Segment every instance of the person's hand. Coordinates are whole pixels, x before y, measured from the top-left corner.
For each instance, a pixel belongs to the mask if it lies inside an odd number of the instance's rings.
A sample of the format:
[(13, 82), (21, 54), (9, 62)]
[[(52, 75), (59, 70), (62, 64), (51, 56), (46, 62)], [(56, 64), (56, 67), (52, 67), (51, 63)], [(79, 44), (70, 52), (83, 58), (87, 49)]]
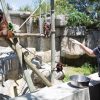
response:
[(81, 43), (78, 41), (74, 39), (69, 39), (72, 43), (80, 45)]

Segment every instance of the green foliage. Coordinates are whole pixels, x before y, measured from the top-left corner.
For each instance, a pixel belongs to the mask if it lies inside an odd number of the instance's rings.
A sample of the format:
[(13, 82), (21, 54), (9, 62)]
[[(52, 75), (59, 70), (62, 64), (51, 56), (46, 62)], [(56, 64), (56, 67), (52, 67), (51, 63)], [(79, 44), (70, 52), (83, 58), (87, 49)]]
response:
[(65, 82), (69, 81), (69, 77), (72, 75), (73, 75), (77, 74), (86, 75), (86, 76), (96, 72), (97, 71), (97, 67), (96, 66), (92, 67), (94, 66), (90, 66), (92, 65), (88, 63), (84, 63), (82, 66), (78, 67), (70, 67), (68, 68), (68, 72), (65, 72), (65, 77), (63, 81)]
[(56, 0), (55, 3), (55, 12), (57, 15), (60, 14), (65, 14), (66, 15), (74, 11), (75, 11), (75, 9), (72, 4), (69, 4), (68, 1), (64, 0)]
[(22, 7), (18, 10), (21, 11), (32, 11), (32, 8), (29, 6), (27, 5)]
[(88, 75), (92, 73), (95, 73), (97, 71), (97, 67), (96, 66), (92, 67), (94, 66), (90, 66), (92, 65), (88, 63), (84, 63), (81, 67), (84, 73), (84, 75)]
[[(39, 10), (38, 8), (35, 14), (36, 15), (40, 15), (40, 12), (41, 14), (50, 13), (50, 4), (45, 2), (44, 2), (39, 6)], [(41, 12), (40, 11), (41, 8)]]
[(99, 0), (88, 0), (91, 2), (99, 2)]
[(73, 11), (75, 12), (70, 13), (68, 19), (68, 24), (66, 25), (71, 26), (81, 26), (79, 25), (84, 26), (88, 26), (92, 24), (93, 22), (90, 18), (90, 17), (83, 13), (77, 11)]
[(97, 25), (98, 28), (100, 28), (100, 21)]
[(75, 0), (68, 0), (77, 10), (81, 12), (86, 14), (87, 15), (91, 18), (93, 23), (89, 25), (88, 29), (89, 28), (93, 28), (91, 29), (95, 28), (93, 29), (99, 29), (100, 27), (100, 23), (99, 25), (100, 21), (99, 22), (100, 18), (100, 0), (77, 0), (79, 1)]
[(9, 10), (13, 10), (11, 6), (9, 6), (11, 5), (7, 3), (7, 9)]
[(65, 75), (64, 80), (63, 78), (63, 82), (66, 82), (70, 80), (70, 75)]
[(9, 22), (8, 27), (9, 30), (14, 30), (14, 28), (11, 22), (10, 24)]
[(69, 2), (65, 0), (56, 0), (55, 5), (55, 9), (57, 16), (59, 14), (63, 14), (68, 16), (68, 20), (67, 25), (70, 26), (81, 26), (79, 25), (84, 26), (85, 25), (86, 26), (90, 25), (94, 22), (90, 19), (90, 17), (85, 14), (80, 12), (76, 10), (72, 4), (69, 4)]

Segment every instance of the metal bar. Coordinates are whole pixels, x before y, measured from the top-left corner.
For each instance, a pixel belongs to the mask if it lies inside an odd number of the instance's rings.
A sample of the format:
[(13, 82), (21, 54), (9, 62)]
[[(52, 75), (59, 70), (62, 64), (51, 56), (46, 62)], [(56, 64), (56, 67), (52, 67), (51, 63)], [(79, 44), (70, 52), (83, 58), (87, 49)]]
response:
[(55, 20), (54, 7), (54, 0), (51, 0), (51, 82), (54, 83), (54, 78), (55, 80), (54, 76), (55, 62)]
[(41, 0), (40, 0), (39, 4), (40, 10), (39, 8), (40, 13), (39, 20), (39, 29), (41, 35), (42, 33), (42, 22), (41, 11), (42, 11), (41, 8)]
[(45, 22), (47, 22), (47, 0), (46, 0), (46, 4), (45, 13)]
[(36, 36), (40, 36), (40, 34), (38, 33), (33, 33), (35, 34), (29, 33), (15, 33), (15, 37), (29, 37)]

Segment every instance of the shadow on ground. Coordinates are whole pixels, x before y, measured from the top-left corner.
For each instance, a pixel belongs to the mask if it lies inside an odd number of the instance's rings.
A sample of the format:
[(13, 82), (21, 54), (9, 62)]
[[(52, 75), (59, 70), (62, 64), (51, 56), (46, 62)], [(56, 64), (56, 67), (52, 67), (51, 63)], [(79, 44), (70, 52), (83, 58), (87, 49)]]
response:
[(7, 100), (11, 98), (10, 96), (2, 94), (0, 94), (0, 100)]

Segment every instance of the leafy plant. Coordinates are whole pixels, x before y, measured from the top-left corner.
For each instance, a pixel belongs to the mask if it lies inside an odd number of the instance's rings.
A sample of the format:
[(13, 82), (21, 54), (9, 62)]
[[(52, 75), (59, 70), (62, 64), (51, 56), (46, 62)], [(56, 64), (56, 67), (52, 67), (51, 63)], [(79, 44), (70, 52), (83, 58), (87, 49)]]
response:
[(88, 75), (97, 71), (97, 67), (96, 66), (92, 67), (94, 66), (90, 66), (92, 65), (88, 63), (84, 63), (81, 67), (83, 69), (84, 75)]
[(81, 26), (79, 25), (83, 26), (87, 26), (92, 24), (93, 22), (89, 16), (88, 16), (84, 13), (82, 13), (77, 10), (76, 9), (72, 3), (71, 5), (68, 1), (64, 0), (56, 0), (55, 5), (55, 9), (57, 16), (59, 14), (63, 14), (68, 16), (68, 18), (67, 25), (70, 26)]
[(65, 0), (55, 0), (55, 11), (56, 15), (61, 14), (65, 14), (66, 15), (74, 11), (75, 11), (75, 9), (73, 5), (71, 4), (69, 4), (69, 2)]
[(99, 22), (100, 18), (100, 0), (68, 0), (70, 4), (72, 4), (77, 10), (78, 11), (85, 14), (91, 18), (92, 20), (92, 24), (90, 24), (89, 28), (90, 28), (94, 29), (92, 28), (99, 29), (100, 29), (100, 20)]
[(29, 5), (25, 5), (27, 6), (20, 7), (19, 11), (32, 11), (32, 9)]
[(83, 13), (77, 11), (73, 11), (75, 12), (70, 13), (68, 19), (68, 24), (66, 25), (71, 26), (87, 26), (93, 23), (93, 22), (90, 18), (90, 17)]

